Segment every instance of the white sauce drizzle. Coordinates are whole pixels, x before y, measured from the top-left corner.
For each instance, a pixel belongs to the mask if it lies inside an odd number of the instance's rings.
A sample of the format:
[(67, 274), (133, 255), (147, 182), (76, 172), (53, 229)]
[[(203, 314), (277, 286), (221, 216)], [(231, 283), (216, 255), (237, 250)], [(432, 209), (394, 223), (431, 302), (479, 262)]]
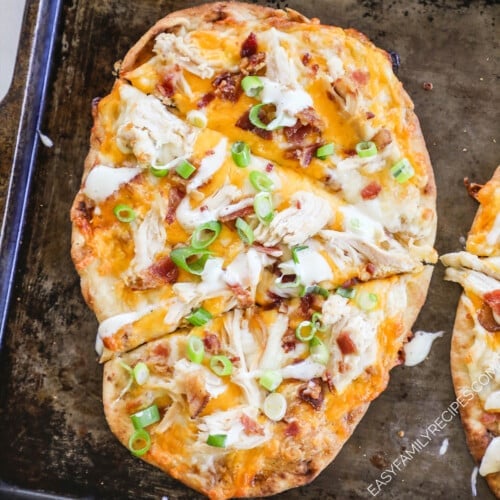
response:
[(421, 331), (417, 331), (412, 339), (404, 345), (405, 357), (405, 366), (414, 366), (422, 362), (428, 355), (432, 346), (433, 341), (437, 338), (443, 336), (444, 331), (433, 333)]
[(98, 165), (91, 170), (85, 181), (85, 186), (82, 192), (88, 197), (99, 203), (103, 201), (117, 191), (121, 185), (129, 182), (141, 172), (142, 168), (128, 167), (114, 168), (102, 165)]

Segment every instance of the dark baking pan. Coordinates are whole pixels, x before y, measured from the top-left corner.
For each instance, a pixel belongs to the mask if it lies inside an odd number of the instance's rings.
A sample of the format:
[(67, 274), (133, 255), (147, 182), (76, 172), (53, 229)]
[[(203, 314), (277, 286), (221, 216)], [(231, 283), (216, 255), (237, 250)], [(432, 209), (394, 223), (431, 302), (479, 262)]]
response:
[[(2, 176), (21, 176), (24, 184), (11, 183), (7, 214), (8, 239), (2, 245), (10, 266), (2, 265), (3, 306), (6, 318), (0, 369), (0, 492), (5, 497), (28, 498), (36, 492), (80, 498), (196, 498), (200, 497), (161, 472), (135, 458), (110, 434), (103, 416), (101, 398), (101, 373), (93, 348), (97, 323), (81, 298), (78, 279), (69, 257), (70, 239), (69, 208), (79, 185), (91, 125), (90, 106), (92, 98), (106, 94), (113, 83), (112, 66), (154, 21), (171, 11), (201, 2), (148, 0), (128, 2), (121, 0), (80, 1), (63, 1), (57, 43), (34, 47), (55, 63), (44, 103), (42, 90), (21, 115), (22, 128), (13, 169), (2, 167)], [(435, 169), (439, 198), (439, 227), (436, 245), (440, 253), (461, 249), (460, 238), (466, 235), (477, 206), (465, 193), (462, 182), (465, 175), (480, 183), (490, 177), (499, 159), (497, 113), (500, 106), (497, 86), (499, 60), (497, 19), (500, 5), (488, 1), (333, 0), (289, 1), (289, 6), (328, 23), (358, 28), (382, 48), (398, 51), (402, 63), (398, 73), (416, 106)], [(455, 400), (449, 370), (449, 345), (459, 288), (442, 280), (443, 270), (437, 265), (428, 299), (416, 325), (420, 329), (447, 332), (435, 345), (428, 359), (416, 368), (396, 367), (387, 390), (373, 405), (337, 458), (310, 486), (284, 493), (277, 498), (341, 499), (378, 497), (385, 499), (471, 498), (470, 477), (473, 467), (458, 416), (438, 431), (425, 448), (402, 467), (400, 457)], [(40, 128), (54, 140), (54, 148), (39, 147), (35, 156), (35, 129)], [(478, 498), (493, 498), (482, 478), (478, 478)], [(54, 28), (56, 15), (48, 25), (38, 26), (39, 33)], [(46, 79), (30, 73), (31, 86)], [(444, 440), (449, 439), (449, 448), (442, 456), (439, 451)], [(46, 2), (46, 7), (56, 14), (58, 2)], [(39, 122), (36, 106), (45, 111)], [(432, 90), (424, 90), (424, 83), (432, 83)], [(382, 477), (382, 471), (392, 468), (393, 472)]]

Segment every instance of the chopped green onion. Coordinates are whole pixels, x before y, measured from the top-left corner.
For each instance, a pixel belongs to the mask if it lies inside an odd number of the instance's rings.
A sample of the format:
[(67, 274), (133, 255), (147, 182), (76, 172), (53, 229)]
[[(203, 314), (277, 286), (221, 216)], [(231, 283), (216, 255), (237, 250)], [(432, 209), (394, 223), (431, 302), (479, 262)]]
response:
[(392, 175), (398, 183), (403, 183), (407, 181), (412, 177), (413, 177), (415, 173), (413, 168), (409, 161), (405, 157), (391, 167), (390, 171)]
[(208, 311), (202, 307), (199, 307), (186, 317), (186, 320), (190, 323), (195, 326), (202, 326), (206, 324), (212, 318), (212, 314)]
[(305, 245), (298, 245), (293, 247), (292, 246), (291, 252), (293, 261), (297, 264), (299, 263), (298, 252), (309, 248)]
[(285, 416), (287, 408), (287, 402), (285, 397), (281, 393), (277, 392), (271, 392), (265, 399), (263, 405), (263, 411), (266, 416), (273, 421), (277, 421), (281, 420)]
[(122, 222), (130, 223), (136, 219), (136, 214), (134, 210), (129, 206), (125, 204), (119, 204), (114, 207), (113, 212), (117, 219)]
[(204, 357), (204, 344), (202, 340), (198, 337), (194, 335), (189, 335), (187, 343), (187, 358), (194, 363), (200, 364)]
[(164, 177), (168, 174), (170, 168), (161, 166), (155, 166), (151, 165), (150, 167), (150, 171), (152, 175), (159, 178)]
[(188, 161), (184, 159), (176, 166), (176, 170), (177, 174), (181, 176), (182, 178), (187, 179), (196, 171), (196, 168)]
[(314, 312), (311, 318), (311, 322), (316, 330), (317, 331), (323, 332), (326, 330), (326, 326), (322, 322), (322, 314), (318, 312)]
[[(132, 454), (139, 457), (143, 455), (148, 452), (151, 446), (151, 438), (149, 434), (146, 430), (142, 429), (137, 429), (130, 437), (128, 443), (128, 447)], [(139, 447), (143, 443), (145, 444), (141, 447)]]
[(143, 385), (147, 380), (149, 376), (149, 369), (145, 362), (141, 362), (143, 361), (137, 363), (133, 370), (133, 375), (135, 380), (138, 385)]
[(264, 85), (261, 79), (257, 76), (246, 76), (241, 80), (241, 85), (244, 92), (248, 97), (256, 97), (264, 89)]
[(119, 358), (118, 362), (127, 372), (129, 376), (128, 375), (128, 380), (126, 385), (122, 390), (119, 395), (117, 399), (121, 399), (130, 389), (133, 383), (133, 371), (131, 367)]
[(259, 171), (252, 171), (249, 175), (249, 179), (253, 187), (258, 191), (264, 191), (269, 192), (273, 190), (274, 184), (270, 177), (263, 173)]
[(262, 107), (268, 104), (261, 103), (253, 106), (250, 110), (249, 115), (249, 119), (252, 124), (257, 127), (266, 130), (271, 131), (276, 129), (280, 127), (283, 120), (283, 114), (273, 119), (270, 123), (266, 124), (260, 119), (259, 114)]
[(335, 293), (345, 298), (350, 299), (354, 298), (356, 292), (354, 288), (348, 288), (338, 287)]
[(209, 258), (210, 252), (202, 249), (198, 250), (191, 247), (180, 247), (182, 248), (177, 248), (171, 251), (170, 256), (171, 260), (180, 268), (195, 275), (201, 275), (204, 269), (206, 262)]
[(215, 447), (224, 448), (227, 439), (227, 435), (225, 434), (212, 434), (208, 436), (206, 443), (211, 446)]
[(133, 372), (133, 369), (126, 363), (120, 359), (119, 358), (118, 362), (122, 368), (124, 368), (131, 376)]
[(149, 407), (134, 414), (130, 416), (133, 425), (135, 429), (141, 429), (159, 421), (160, 417), (158, 407), (154, 404)]
[(231, 148), (232, 159), (237, 166), (242, 168), (247, 167), (250, 163), (251, 156), (250, 155), (250, 148), (246, 143), (242, 141), (238, 141), (233, 144)]
[(254, 241), (255, 237), (252, 229), (248, 223), (243, 219), (238, 217), (235, 224), (238, 234), (241, 240), (246, 244), (251, 245)]
[(309, 342), (311, 358), (316, 362), (322, 364), (327, 364), (329, 357), (329, 353), (327, 348), (325, 345), (318, 337), (314, 336)]
[(265, 224), (269, 224), (274, 217), (274, 208), (271, 193), (261, 191), (255, 196), (254, 203), (254, 207), (255, 213), (260, 221)]
[(191, 240), (191, 247), (197, 250), (200, 250), (205, 248), (212, 244), (217, 238), (219, 236), (222, 226), (220, 222), (216, 221), (211, 221), (202, 224), (196, 227), (192, 235)]
[(357, 153), (359, 157), (364, 158), (375, 156), (378, 152), (377, 147), (375, 143), (371, 141), (365, 141), (357, 143), (355, 148)]
[(320, 147), (316, 150), (315, 155), (318, 159), (324, 160), (329, 156), (333, 155), (334, 153), (335, 148), (333, 143), (329, 143)]
[(306, 290), (306, 294), (310, 294), (308, 293), (319, 295), (325, 298), (328, 298), (330, 294), (328, 290), (320, 286), (316, 285), (309, 287)]
[(378, 297), (375, 293), (371, 293), (364, 291), (360, 291), (356, 296), (356, 302), (359, 307), (364, 310), (369, 311), (373, 309), (377, 306), (378, 302)]
[(281, 372), (278, 370), (266, 370), (262, 375), (259, 380), (259, 384), (263, 387), (269, 391), (273, 391), (282, 383), (283, 379)]
[(222, 376), (231, 375), (233, 367), (232, 363), (227, 356), (221, 355), (212, 356), (210, 360), (210, 367), (215, 374)]
[(188, 112), (187, 116), (186, 116), (189, 123), (194, 126), (200, 128), (205, 128), (207, 124), (207, 119), (206, 115), (202, 111), (196, 110), (192, 110)]
[(304, 342), (311, 340), (314, 336), (316, 331), (315, 325), (310, 321), (302, 321), (297, 327), (295, 333), (297, 339)]

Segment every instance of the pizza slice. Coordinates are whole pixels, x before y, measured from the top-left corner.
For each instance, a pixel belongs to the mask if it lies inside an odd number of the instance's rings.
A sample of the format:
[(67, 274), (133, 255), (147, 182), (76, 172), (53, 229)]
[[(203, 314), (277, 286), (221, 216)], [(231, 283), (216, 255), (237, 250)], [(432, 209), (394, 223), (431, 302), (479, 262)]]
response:
[(451, 354), (451, 365), (455, 391), (462, 402), (460, 410), (468, 445), (473, 456), (480, 464), (479, 473), (485, 477), (496, 496), (500, 496), (500, 293), (500, 240), (498, 206), (500, 199), (500, 168), (497, 168), (493, 178), (483, 186), (475, 185), (472, 191), (480, 206), (467, 239), (466, 251), (443, 255), (440, 260), (447, 266), (445, 279), (459, 283), (464, 290), (459, 303), (454, 327)]

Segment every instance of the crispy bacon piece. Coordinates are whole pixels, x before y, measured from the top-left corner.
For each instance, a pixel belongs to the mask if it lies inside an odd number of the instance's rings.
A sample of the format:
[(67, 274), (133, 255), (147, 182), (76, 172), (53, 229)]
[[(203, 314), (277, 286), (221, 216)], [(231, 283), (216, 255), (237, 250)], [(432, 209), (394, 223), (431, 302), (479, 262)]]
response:
[(209, 402), (210, 395), (206, 389), (204, 381), (202, 377), (201, 378), (197, 372), (187, 373), (184, 384), (190, 417), (193, 418), (197, 417)]
[(243, 75), (256, 74), (260, 70), (265, 67), (266, 63), (266, 54), (263, 52), (258, 52), (248, 57), (243, 58), (240, 63), (240, 70)]
[(300, 298), (300, 309), (304, 316), (305, 316), (309, 315), (310, 309), (312, 305), (313, 301), (313, 297), (312, 294), (307, 294)]
[(357, 348), (355, 344), (352, 340), (348, 332), (341, 332), (337, 338), (337, 343), (342, 354), (345, 355), (352, 354), (357, 352)]
[(204, 345), (206, 350), (211, 354), (217, 354), (220, 350), (221, 346), (219, 338), (214, 334), (206, 331), (203, 340)]
[(366, 265), (365, 269), (368, 273), (372, 275), (374, 274), (376, 270), (376, 266), (372, 263), (370, 262)]
[(265, 130), (257, 127), (252, 124), (249, 118), (249, 111), (247, 111), (237, 120), (236, 125), (237, 127), (247, 131), (253, 132), (254, 133), (263, 139), (267, 140), (271, 140), (273, 136), (272, 131)]
[(366, 200), (373, 199), (377, 197), (381, 190), (381, 186), (376, 181), (372, 181), (371, 183), (364, 187), (361, 191), (361, 195), (364, 200)]
[(237, 299), (239, 303), (243, 307), (249, 307), (253, 305), (252, 297), (250, 291), (245, 288), (239, 284), (227, 284), (228, 288), (233, 292)]
[(127, 285), (134, 290), (144, 290), (156, 288), (163, 285), (175, 283), (178, 279), (179, 271), (178, 267), (172, 261), (169, 256), (165, 256), (146, 269), (127, 281)]
[(376, 144), (378, 152), (379, 151), (381, 151), (392, 142), (392, 136), (390, 131), (384, 128), (381, 128), (375, 135), (371, 140)]
[(218, 75), (212, 82), (212, 84), (215, 89), (215, 94), (222, 99), (232, 102), (237, 102), (242, 92), (241, 83), (242, 77), (242, 73), (237, 73), (225, 72)]
[(241, 50), (240, 51), (240, 55), (242, 58), (251, 56), (257, 54), (258, 45), (257, 38), (255, 33), (251, 32), (242, 44)]
[(201, 97), (196, 104), (197, 109), (201, 109), (207, 106), (210, 102), (214, 100), (216, 96), (214, 92), (208, 92)]
[(264, 435), (264, 431), (262, 427), (257, 424), (258, 423), (243, 412), (240, 418), (240, 421), (243, 426), (245, 434), (250, 435)]
[(334, 391), (334, 387), (333, 383), (332, 376), (331, 372), (328, 370), (326, 370), (322, 378), (322, 379), (326, 384), (331, 393), (332, 392)]
[(310, 146), (292, 148), (285, 151), (285, 156), (286, 158), (298, 160), (302, 167), (307, 167), (311, 162), (315, 152), (318, 147), (315, 143), (314, 145)]
[(173, 186), (169, 191), (168, 196), (168, 206), (167, 213), (165, 219), (168, 224), (172, 224), (176, 219), (176, 211), (180, 203), (186, 194), (185, 190), (177, 186)]
[(303, 125), (301, 122), (297, 121), (295, 125), (291, 127), (284, 127), (283, 131), (288, 143), (293, 144), (299, 145), (304, 143), (308, 135), (312, 135), (315, 131), (314, 127), (310, 125)]
[(500, 315), (500, 289), (489, 292), (488, 292), (484, 294), (483, 298), (487, 305), (491, 307), (491, 308), (495, 314)]
[(284, 434), (288, 437), (294, 437), (298, 435), (300, 430), (298, 423), (294, 420), (289, 423), (285, 429)]
[(489, 431), (494, 433), (498, 433), (498, 426), (500, 419), (500, 414), (498, 413), (491, 413), (487, 412), (482, 414), (480, 418), (481, 421)]
[(264, 253), (269, 256), (278, 258), (282, 256), (283, 252), (280, 248), (276, 246), (272, 247), (267, 247), (259, 243), (254, 242), (252, 246), (258, 251)]
[(297, 119), (304, 125), (310, 125), (315, 129), (319, 131), (323, 130), (325, 126), (323, 121), (320, 117), (312, 107), (308, 107), (303, 109), (296, 114)]
[(245, 217), (254, 213), (255, 211), (253, 206), (254, 205), (241, 208), (230, 213), (225, 215), (219, 216), (219, 220), (224, 223), (226, 223), (234, 220), (238, 218), (239, 217)]
[(321, 379), (317, 378), (318, 379), (313, 379), (299, 388), (298, 393), (299, 398), (305, 402), (311, 405), (314, 409), (318, 410), (321, 408), (324, 398), (323, 390), (322, 388)]
[(478, 320), (481, 325), (488, 331), (492, 333), (500, 331), (500, 325), (496, 321), (493, 315), (493, 311), (491, 307), (485, 302), (479, 311), (478, 316)]
[(350, 279), (345, 281), (346, 282), (342, 283), (341, 288), (350, 288), (358, 284), (360, 281), (358, 278), (354, 277)]
[(354, 71), (351, 74), (352, 79), (359, 85), (363, 86), (367, 84), (369, 80), (369, 75), (368, 71), (358, 69)]
[(170, 98), (174, 95), (175, 91), (175, 75), (170, 74), (165, 76), (165, 78), (158, 84), (157, 84), (156, 88), (160, 94), (164, 97)]
[(295, 332), (293, 329), (288, 329), (286, 333), (283, 335), (281, 345), (286, 354), (287, 353), (295, 349), (296, 345), (297, 345), (298, 341), (296, 337)]
[(484, 186), (484, 185), (476, 183), (470, 182), (469, 178), (465, 176), (464, 180), (464, 184), (467, 190), (469, 195), (476, 200), (478, 200), (477, 196), (479, 192)]
[(308, 51), (301, 56), (301, 61), (305, 67), (306, 66), (310, 63), (312, 57), (310, 53)]

